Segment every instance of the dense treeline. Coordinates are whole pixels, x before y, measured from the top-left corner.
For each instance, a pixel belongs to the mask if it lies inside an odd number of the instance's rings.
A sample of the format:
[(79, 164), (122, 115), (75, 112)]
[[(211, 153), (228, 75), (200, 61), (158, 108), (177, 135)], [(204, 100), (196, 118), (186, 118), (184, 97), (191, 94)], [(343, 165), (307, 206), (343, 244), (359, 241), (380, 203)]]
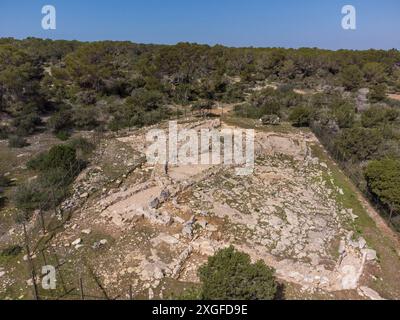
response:
[[(0, 38), (0, 139), (8, 138), (10, 147), (22, 147), (26, 145), (25, 137), (41, 130), (49, 130), (65, 141), (73, 130), (115, 130), (152, 124), (171, 116), (174, 105), (192, 106), (194, 110), (207, 110), (217, 101), (237, 104), (235, 111), (241, 116), (256, 118), (269, 117), (275, 122), (279, 119), (290, 121), (297, 126), (310, 126), (335, 157), (347, 167), (350, 174), (355, 176), (360, 187), (373, 195), (377, 201), (390, 211), (390, 218), (395, 222), (399, 220), (398, 193), (386, 191), (388, 187), (399, 190), (398, 179), (391, 178), (398, 168), (386, 159), (400, 159), (399, 136), (399, 104), (387, 98), (386, 93), (400, 91), (400, 52), (396, 50), (332, 51), (309, 48), (293, 49), (271, 48), (232, 48), (182, 43), (172, 46), (135, 44), (128, 42), (106, 42), (85, 43), (74, 41), (55, 41), (30, 38), (20, 40)], [(281, 84), (276, 88), (253, 89), (265, 82)], [(372, 174), (371, 165), (387, 171), (381, 175)], [(310, 95), (299, 94), (294, 88), (313, 91)], [(367, 88), (365, 99), (360, 98), (359, 88)], [(386, 181), (378, 181), (379, 176), (387, 177)]]
[[(169, 115), (165, 106), (172, 104), (189, 104), (201, 100), (219, 100), (229, 102), (241, 101), (245, 90), (257, 81), (264, 80), (287, 82), (310, 88), (323, 85), (342, 86), (351, 91), (363, 86), (371, 87), (373, 98), (379, 100), (387, 88), (400, 89), (400, 68), (395, 64), (400, 62), (400, 54), (397, 50), (385, 51), (376, 50), (362, 51), (331, 51), (315, 49), (279, 49), (230, 48), (182, 43), (174, 46), (142, 45), (125, 42), (108, 42), (82, 43), (74, 41), (54, 41), (29, 38), (25, 40), (0, 39), (0, 111), (3, 119), (8, 119), (7, 124), (3, 123), (0, 128), (0, 137), (16, 136), (21, 137), (29, 135), (47, 124), (55, 133), (66, 132), (74, 128), (89, 129), (100, 127), (115, 128), (142, 125), (155, 122)], [(49, 123), (43, 123), (43, 115), (53, 115)]]

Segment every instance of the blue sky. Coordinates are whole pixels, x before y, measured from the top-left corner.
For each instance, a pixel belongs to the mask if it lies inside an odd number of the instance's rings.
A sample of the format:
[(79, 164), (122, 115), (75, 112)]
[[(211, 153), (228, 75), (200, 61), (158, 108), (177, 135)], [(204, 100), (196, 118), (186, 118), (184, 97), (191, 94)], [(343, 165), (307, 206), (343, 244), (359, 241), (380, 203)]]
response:
[[(400, 0), (216, 0), (48, 0), (44, 1), (30, 0), (0, 0), (0, 37), (24, 38), (30, 36), (57, 39), (74, 39), (87, 41), (100, 40), (128, 40), (141, 43), (155, 43), (172, 44), (182, 41), (233, 46), (278, 47), (316, 47), (334, 49), (400, 48)], [(57, 29), (44, 31), (41, 27), (41, 7), (48, 4), (55, 5), (57, 12)], [(341, 8), (348, 3), (357, 8), (357, 30), (343, 30), (341, 26)]]

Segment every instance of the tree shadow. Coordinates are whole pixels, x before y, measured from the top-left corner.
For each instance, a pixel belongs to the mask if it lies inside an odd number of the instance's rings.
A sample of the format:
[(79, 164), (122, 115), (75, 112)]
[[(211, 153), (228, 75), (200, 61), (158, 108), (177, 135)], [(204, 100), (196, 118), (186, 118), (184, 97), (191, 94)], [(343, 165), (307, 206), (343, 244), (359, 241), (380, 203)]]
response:
[(281, 283), (277, 283), (277, 291), (274, 300), (286, 300), (285, 295), (286, 291), (286, 287), (285, 284)]

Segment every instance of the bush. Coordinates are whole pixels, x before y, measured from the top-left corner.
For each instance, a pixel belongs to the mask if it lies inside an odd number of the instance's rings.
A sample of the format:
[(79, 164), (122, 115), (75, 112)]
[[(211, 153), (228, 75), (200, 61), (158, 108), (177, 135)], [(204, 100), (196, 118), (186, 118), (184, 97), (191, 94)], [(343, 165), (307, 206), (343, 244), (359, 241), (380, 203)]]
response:
[(5, 139), (7, 139), (9, 135), (10, 131), (8, 126), (4, 126), (0, 125), (0, 140)]
[(30, 212), (41, 207), (41, 205), (45, 202), (48, 190), (45, 195), (43, 192), (43, 188), (35, 181), (20, 185), (17, 189), (14, 194), (14, 202), (17, 208), (25, 212)]
[(87, 105), (94, 105), (97, 101), (97, 96), (96, 92), (92, 91), (80, 91), (82, 92), (78, 92), (75, 98), (77, 103)]
[(213, 107), (214, 103), (210, 100), (202, 100), (195, 102), (192, 106), (192, 110), (195, 111), (199, 111), (202, 116), (204, 116), (208, 114)]
[(53, 206), (61, 203), (69, 193), (69, 185), (73, 182), (74, 176), (62, 168), (51, 168), (40, 174), (36, 180), (19, 186), (14, 195), (14, 201), (17, 207), (25, 212), (31, 212), (37, 209), (47, 210), (52, 208)]
[(171, 113), (168, 107), (159, 107), (155, 109), (146, 112), (143, 108), (136, 105), (132, 103), (131, 99), (127, 99), (126, 103), (122, 106), (117, 108), (113, 113), (114, 118), (108, 123), (108, 128), (113, 131), (117, 131), (124, 128), (139, 127), (146, 125), (151, 125), (168, 118)]
[(170, 298), (170, 299), (175, 300), (200, 300), (202, 299), (202, 295), (201, 288), (193, 287), (191, 288), (185, 289), (182, 293), (175, 295), (177, 294), (172, 294)]
[(68, 145), (58, 145), (51, 148), (47, 153), (43, 153), (28, 162), (28, 167), (35, 170), (41, 171), (45, 171), (49, 169), (56, 168), (61, 168), (65, 170), (73, 169), (79, 166), (79, 162), (76, 156), (76, 150), (72, 147)]
[(363, 75), (359, 67), (355, 65), (349, 65), (351, 66), (346, 66), (342, 71), (340, 75), (341, 81), (343, 86), (348, 90), (354, 90), (359, 88), (361, 84), (363, 79)]
[(130, 99), (129, 100), (130, 103), (132, 103), (137, 106), (141, 107), (143, 111), (149, 111), (157, 109), (163, 105), (164, 103), (164, 97), (162, 93), (156, 90), (139, 89), (135, 89), (137, 90), (134, 90)]
[(0, 175), (0, 208), (4, 205), (6, 201), (6, 197), (3, 196), (4, 188), (9, 186), (10, 184), (10, 180), (6, 177), (2, 175)]
[(392, 108), (388, 108), (376, 106), (373, 106), (367, 110), (362, 114), (361, 118), (361, 122), (363, 126), (363, 127), (368, 128), (377, 127), (386, 123), (395, 121), (398, 117), (399, 113), (396, 109)]
[(41, 119), (38, 115), (34, 113), (33, 113), (28, 114), (17, 118), (13, 121), (13, 125), (16, 127), (16, 131), (17, 135), (23, 136), (27, 136), (33, 134), (35, 131), (37, 126), (41, 125), (42, 123)]
[(357, 128), (344, 129), (342, 133), (336, 138), (335, 143), (335, 147), (341, 158), (343, 160), (363, 161), (368, 160), (375, 158), (379, 156), (377, 152), (379, 148), (383, 142), (383, 138), (382, 133), (375, 129), (370, 129), (355, 127)]
[(400, 161), (392, 159), (385, 159), (378, 161), (371, 161), (365, 170), (365, 175), (369, 190), (378, 197), (379, 201), (389, 207), (391, 212), (390, 219), (394, 213), (400, 214)]
[(244, 89), (242, 84), (238, 83), (234, 84), (229, 84), (225, 93), (222, 98), (223, 102), (230, 103), (240, 102), (240, 101), (244, 100)]
[(8, 144), (10, 148), (22, 148), (28, 146), (29, 144), (26, 139), (20, 136), (16, 136), (14, 135), (9, 137), (9, 141)]
[(311, 115), (311, 111), (309, 108), (305, 107), (295, 107), (291, 112), (289, 116), (289, 119), (295, 127), (307, 127), (310, 125)]
[(284, 116), (286, 109), (291, 108), (303, 102), (302, 96), (296, 93), (289, 89), (285, 89), (285, 86), (281, 89), (275, 90), (273, 88), (269, 88), (253, 93), (250, 98), (248, 103), (245, 103), (235, 108), (235, 113), (240, 116), (251, 118), (259, 119), (265, 115), (276, 115), (280, 117)]
[(380, 102), (386, 99), (386, 92), (387, 88), (385, 84), (380, 84), (376, 85), (371, 88), (369, 93), (368, 96), (369, 101), (373, 103)]
[(4, 188), (9, 186), (10, 184), (10, 180), (6, 177), (5, 176), (0, 174), (0, 188)]
[(82, 156), (87, 156), (92, 153), (95, 149), (95, 145), (86, 139), (82, 137), (72, 138), (71, 141), (67, 144), (71, 147), (76, 150), (77, 154), (81, 155)]
[(347, 104), (343, 104), (333, 110), (334, 117), (340, 129), (341, 128), (351, 128), (354, 124), (355, 113), (354, 108), (352, 105)]
[(27, 163), (29, 168), (40, 172), (39, 177), (34, 181), (19, 186), (14, 196), (14, 200), (18, 208), (28, 212), (39, 208), (44, 209), (49, 209), (53, 204), (53, 195), (56, 205), (60, 203), (67, 195), (69, 190), (69, 186), (73, 181), (75, 177), (84, 166), (83, 161), (77, 158), (75, 148), (69, 145), (60, 145), (52, 147), (48, 152), (39, 155)]
[(98, 117), (98, 113), (96, 108), (91, 106), (84, 106), (86, 107), (82, 107), (75, 109), (73, 115), (72, 120), (76, 128), (84, 130), (92, 130), (98, 126), (98, 122), (97, 117)]
[(364, 74), (364, 78), (370, 83), (377, 84), (382, 82), (385, 81), (386, 76), (385, 75), (385, 66), (382, 64), (375, 62), (369, 62), (364, 65), (362, 70)]
[(56, 133), (56, 136), (59, 140), (63, 141), (67, 141), (69, 139), (70, 135), (70, 133), (66, 131), (60, 131)]
[(0, 256), (7, 257), (18, 256), (22, 251), (22, 247), (18, 245), (12, 245), (2, 250), (1, 251)]
[(72, 117), (72, 113), (71, 111), (67, 109), (63, 109), (53, 114), (50, 118), (47, 125), (48, 125), (49, 129), (51, 129), (53, 133), (56, 133), (65, 132), (72, 128), (73, 124)]
[(265, 115), (264, 110), (263, 110), (252, 105), (248, 103), (244, 103), (237, 105), (234, 107), (234, 111), (237, 116), (255, 119), (259, 119)]
[(249, 255), (237, 251), (232, 247), (218, 251), (214, 256), (208, 258), (208, 262), (199, 268), (199, 276), (202, 283), (202, 298), (208, 300), (270, 300), (274, 299), (277, 292), (277, 286), (274, 275), (274, 270), (266, 265), (262, 260), (252, 264)]
[(280, 123), (280, 118), (276, 115), (265, 115), (260, 119), (262, 124), (265, 125), (279, 125)]

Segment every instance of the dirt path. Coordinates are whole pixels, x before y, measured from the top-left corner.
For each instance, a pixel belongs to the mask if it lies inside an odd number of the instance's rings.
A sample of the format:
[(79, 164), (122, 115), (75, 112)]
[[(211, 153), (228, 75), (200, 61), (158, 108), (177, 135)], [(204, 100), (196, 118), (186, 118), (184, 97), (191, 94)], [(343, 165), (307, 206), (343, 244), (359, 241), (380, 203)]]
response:
[(375, 209), (370, 203), (361, 193), (358, 189), (354, 186), (357, 197), (360, 202), (370, 217), (373, 219), (377, 226), (379, 230), (380, 230), (388, 236), (393, 242), (396, 249), (396, 253), (400, 258), (400, 238), (396, 232), (389, 227), (387, 223), (384, 219)]
[(223, 103), (225, 104), (220, 104), (215, 108), (210, 111), (210, 113), (216, 116), (220, 116), (224, 114), (226, 114), (232, 111), (233, 111), (234, 108), (236, 104), (227, 104)]
[(395, 100), (400, 101), (400, 93), (395, 93), (397, 94), (388, 94), (388, 97), (391, 99)]

